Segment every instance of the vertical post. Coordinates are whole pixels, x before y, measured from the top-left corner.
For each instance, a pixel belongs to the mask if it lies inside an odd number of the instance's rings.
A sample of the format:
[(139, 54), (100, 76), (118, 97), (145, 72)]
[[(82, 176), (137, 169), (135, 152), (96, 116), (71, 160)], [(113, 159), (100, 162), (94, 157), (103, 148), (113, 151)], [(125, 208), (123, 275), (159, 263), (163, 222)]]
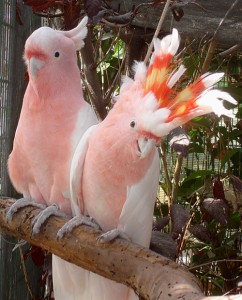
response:
[[(4, 196), (17, 196), (10, 182), (7, 171), (7, 160), (12, 147), (12, 143), (22, 104), (23, 95), (26, 87), (25, 76), (25, 68), (22, 57), (25, 40), (34, 29), (40, 26), (40, 18), (33, 16), (31, 9), (23, 5), (22, 1), (10, 0), (2, 0), (0, 3), (0, 48), (1, 52), (0, 57), (0, 194)], [(28, 300), (32, 299), (29, 292), (30, 287), (36, 299), (40, 294), (40, 269), (34, 265), (29, 257), (25, 262), (29, 282), (27, 287), (27, 285), (19, 250), (11, 251), (17, 242), (17, 240), (6, 235), (0, 235), (0, 299), (23, 300)]]

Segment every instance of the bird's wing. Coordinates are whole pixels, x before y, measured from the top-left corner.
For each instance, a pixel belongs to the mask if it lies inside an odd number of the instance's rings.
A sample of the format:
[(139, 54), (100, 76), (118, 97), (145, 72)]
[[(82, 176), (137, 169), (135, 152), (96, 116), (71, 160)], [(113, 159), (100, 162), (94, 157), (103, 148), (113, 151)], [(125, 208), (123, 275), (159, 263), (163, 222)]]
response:
[(87, 129), (87, 130), (78, 143), (73, 156), (71, 164), (70, 175), (70, 184), (71, 202), (72, 214), (77, 216), (83, 213), (84, 209), (84, 205), (81, 193), (81, 186), (83, 171), (84, 164), (87, 151), (88, 151), (89, 139), (95, 129), (96, 129), (97, 125), (94, 125)]
[(154, 156), (152, 163), (147, 171), (146, 175), (140, 182), (133, 186), (127, 189), (127, 198), (122, 210), (120, 217), (119, 222), (118, 228), (124, 231), (132, 240), (135, 243), (148, 247), (150, 242), (152, 227), (153, 217), (154, 203), (156, 198), (158, 187), (159, 182), (160, 166), (159, 156), (157, 151)]

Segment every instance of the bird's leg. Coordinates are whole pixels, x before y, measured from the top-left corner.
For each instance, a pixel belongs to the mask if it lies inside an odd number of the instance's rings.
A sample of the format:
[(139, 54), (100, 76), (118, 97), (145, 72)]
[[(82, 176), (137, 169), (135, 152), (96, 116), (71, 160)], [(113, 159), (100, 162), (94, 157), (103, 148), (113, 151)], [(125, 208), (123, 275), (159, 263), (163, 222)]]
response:
[(58, 231), (57, 235), (57, 239), (58, 241), (62, 239), (65, 235), (71, 232), (77, 227), (81, 225), (86, 225), (92, 227), (93, 229), (100, 230), (101, 228), (93, 218), (88, 216), (80, 215), (81, 216), (76, 216), (74, 217), (70, 220)]
[(53, 205), (48, 206), (43, 210), (36, 216), (35, 217), (32, 222), (32, 234), (34, 235), (39, 233), (43, 224), (45, 223), (47, 219), (48, 219), (52, 216), (55, 216), (67, 218), (69, 219), (71, 217), (67, 215), (67, 214), (60, 210), (58, 205), (57, 204), (53, 204)]
[(7, 222), (11, 222), (13, 218), (14, 214), (16, 214), (20, 209), (25, 207), (27, 206), (31, 206), (36, 207), (41, 209), (45, 209), (46, 207), (45, 205), (38, 203), (36, 203), (33, 199), (29, 198), (20, 198), (13, 204), (12, 205), (8, 210), (7, 214), (6, 215), (6, 220)]
[(130, 237), (123, 231), (122, 230), (118, 228), (115, 228), (102, 234), (97, 238), (97, 241), (101, 243), (109, 242), (117, 238), (118, 237), (120, 237), (126, 240), (131, 241)]

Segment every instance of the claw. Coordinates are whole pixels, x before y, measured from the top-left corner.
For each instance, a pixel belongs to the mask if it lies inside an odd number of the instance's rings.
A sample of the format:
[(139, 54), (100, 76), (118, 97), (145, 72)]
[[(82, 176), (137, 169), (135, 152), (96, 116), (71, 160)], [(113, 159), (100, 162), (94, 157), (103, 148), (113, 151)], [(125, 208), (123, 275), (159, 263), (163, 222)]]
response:
[(70, 220), (58, 231), (57, 236), (57, 241), (59, 241), (67, 234), (71, 232), (77, 227), (81, 225), (86, 225), (91, 227), (97, 230), (100, 230), (100, 227), (93, 218), (87, 216), (83, 216), (76, 216), (74, 217)]
[(44, 209), (46, 206), (42, 204), (34, 202), (34, 200), (30, 198), (20, 198), (10, 207), (6, 215), (6, 219), (7, 223), (11, 222), (15, 213), (17, 213), (20, 209), (25, 207), (27, 206), (31, 206), (36, 207), (42, 209)]
[(120, 237), (126, 240), (131, 241), (130, 237), (123, 231), (117, 228), (116, 228), (114, 229), (113, 229), (104, 233), (97, 238), (97, 241), (101, 243), (109, 242), (117, 238), (118, 237)]
[(13, 249), (12, 248), (12, 252), (13, 252), (20, 247), (24, 246), (24, 245), (28, 243), (26, 241), (21, 239), (17, 244), (16, 243)]
[(45, 223), (47, 219), (48, 219), (52, 216), (57, 216), (62, 217), (69, 218), (69, 216), (59, 209), (59, 207), (55, 204), (52, 205), (47, 207), (36, 216), (35, 217), (32, 222), (32, 234), (35, 235), (39, 233), (43, 224)]

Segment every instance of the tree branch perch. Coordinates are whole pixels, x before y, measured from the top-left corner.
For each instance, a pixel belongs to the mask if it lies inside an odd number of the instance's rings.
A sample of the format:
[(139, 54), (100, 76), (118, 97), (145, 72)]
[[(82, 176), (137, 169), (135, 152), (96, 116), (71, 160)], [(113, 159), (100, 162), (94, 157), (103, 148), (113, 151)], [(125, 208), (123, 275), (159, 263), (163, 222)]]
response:
[(58, 217), (51, 217), (45, 224), (41, 233), (35, 237), (31, 236), (31, 223), (33, 218), (38, 214), (40, 210), (32, 207), (28, 207), (21, 210), (15, 215), (11, 223), (6, 223), (6, 214), (7, 210), (15, 200), (10, 198), (6, 199), (0, 198), (0, 230), (5, 233), (25, 240), (35, 245), (43, 248), (57, 255), (66, 260), (86, 269), (108, 278), (125, 284), (132, 287), (139, 295), (145, 299), (171, 299), (169, 300), (181, 299), (186, 300), (191, 299), (196, 300), (215, 299), (231, 300), (239, 299), (239, 295), (235, 296), (215, 297), (204, 297), (200, 289), (198, 282), (192, 274), (172, 261), (157, 254), (149, 250), (130, 243), (122, 239), (118, 239), (111, 243), (107, 244), (97, 243), (96, 238), (101, 233), (86, 226), (81, 226), (65, 237), (61, 242), (57, 242), (55, 237), (57, 232), (64, 224), (68, 220)]

